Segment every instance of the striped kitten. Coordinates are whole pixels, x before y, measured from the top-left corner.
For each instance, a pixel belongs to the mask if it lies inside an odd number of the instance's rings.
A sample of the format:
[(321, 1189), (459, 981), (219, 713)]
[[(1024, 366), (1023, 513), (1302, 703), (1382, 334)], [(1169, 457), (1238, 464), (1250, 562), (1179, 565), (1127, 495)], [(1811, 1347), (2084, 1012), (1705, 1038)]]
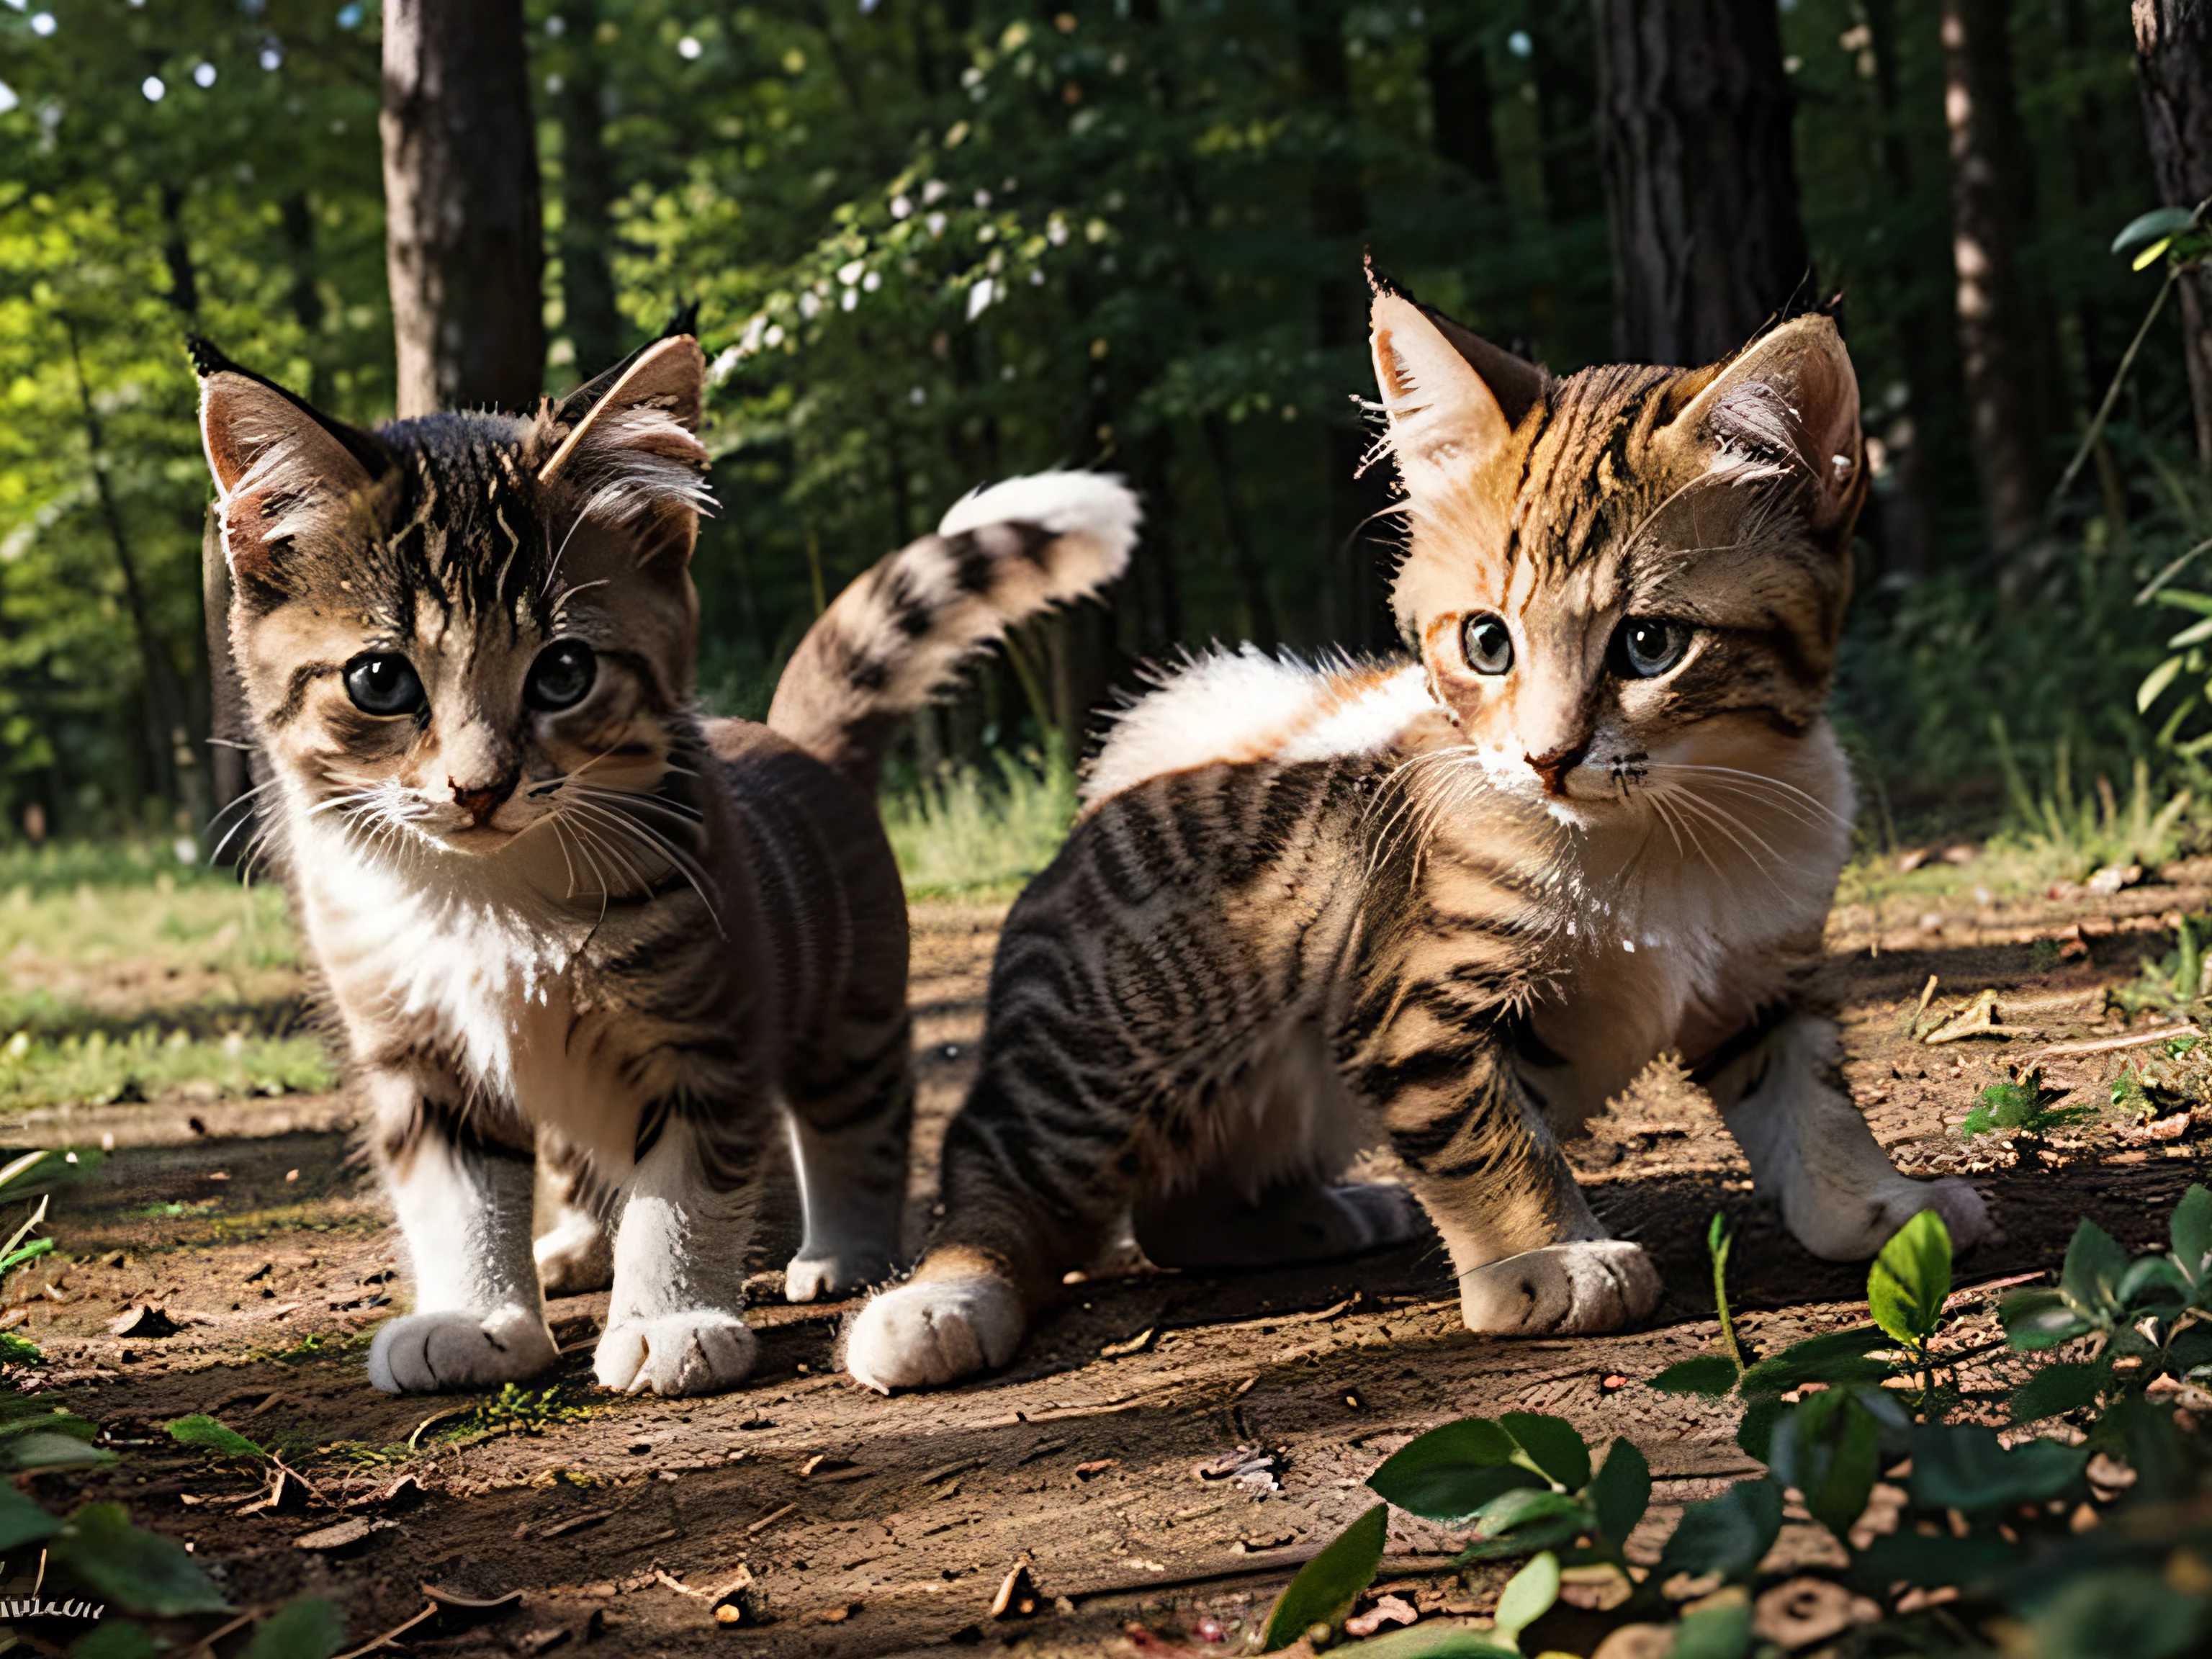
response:
[[(268, 781), (262, 811), (345, 1044), (414, 1271), (415, 1310), (378, 1331), (368, 1375), (381, 1390), (483, 1389), (540, 1372), (556, 1358), (539, 1285), (613, 1280), (594, 1373), (609, 1388), (683, 1395), (731, 1387), (747, 1374), (756, 1344), (740, 1319), (745, 1247), (769, 1139), (788, 1134), (801, 1188), (805, 1240), (787, 1270), (786, 1294), (800, 1302), (880, 1279), (898, 1245), (911, 1103), (904, 896), (872, 799), (888, 733), (1011, 622), (1093, 590), (1124, 567), (1137, 513), (1115, 481), (1077, 473), (1021, 479), (960, 502), (934, 534), (887, 558), (845, 592), (806, 635), (763, 725), (701, 718), (693, 702), (697, 605), (688, 568), (706, 491), (700, 348), (686, 334), (664, 340), (534, 417), (448, 413), (359, 432), (201, 349), (202, 417), (232, 584), (230, 643)], [(533, 1167), (541, 1152), (559, 1173), (568, 1205), (532, 1259)]]
[(1840, 1085), (1835, 1026), (1813, 1009), (1808, 983), (1853, 812), (1849, 771), (1823, 714), (1848, 587), (1850, 531), (1865, 492), (1855, 374), (1832, 322), (1812, 316), (1780, 326), (1730, 362), (1697, 371), (1614, 365), (1556, 381), (1382, 287), (1373, 302), (1373, 354), (1411, 537), (1394, 602), (1415, 662), (1318, 670), (1244, 651), (1190, 663), (1121, 717), (1091, 771), (1079, 828), (1010, 915), (993, 976), (981, 1071), (944, 1147), (943, 1219), (914, 1280), (870, 1302), (847, 1340), (850, 1373), (878, 1389), (937, 1384), (1006, 1360), (1067, 1269), (1085, 1266), (1122, 1212), (1160, 1265), (1274, 1265), (1403, 1239), (1414, 1222), (1400, 1188), (1330, 1184), (1363, 1140), (1379, 1129), (1451, 1255), (1469, 1328), (1503, 1334), (1607, 1331), (1649, 1314), (1662, 1286), (1641, 1247), (1606, 1237), (1556, 1142), (1666, 1050), (1686, 1055), (1797, 1237), (1826, 1258), (1864, 1257), (1917, 1210), (1936, 1206), (1963, 1247), (1987, 1230), (1981, 1200), (1964, 1182), (1913, 1182), (1893, 1170)]

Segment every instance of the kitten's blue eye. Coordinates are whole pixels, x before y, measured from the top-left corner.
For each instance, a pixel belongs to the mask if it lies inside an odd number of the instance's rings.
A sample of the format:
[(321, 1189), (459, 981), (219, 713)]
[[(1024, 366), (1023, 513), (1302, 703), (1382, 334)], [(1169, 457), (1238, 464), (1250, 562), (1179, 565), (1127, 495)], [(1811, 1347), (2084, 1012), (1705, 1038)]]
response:
[(364, 713), (381, 716), (403, 715), (418, 711), (426, 702), (424, 690), (417, 674), (405, 657), (394, 653), (374, 653), (358, 656), (347, 665), (343, 673), (347, 691), (355, 706)]
[(532, 665), (525, 687), (525, 698), (531, 707), (550, 713), (568, 708), (580, 702), (592, 688), (596, 678), (596, 657), (591, 647), (579, 641), (562, 641), (547, 647)]
[(1619, 670), (1626, 678), (1649, 678), (1664, 674), (1681, 659), (1692, 637), (1692, 629), (1680, 622), (1653, 617), (1630, 617), (1622, 623), (1619, 634)]
[(1462, 646), (1468, 665), (1476, 673), (1487, 676), (1503, 675), (1510, 670), (1515, 657), (1510, 629), (1500, 617), (1486, 612), (1469, 617), (1462, 626)]

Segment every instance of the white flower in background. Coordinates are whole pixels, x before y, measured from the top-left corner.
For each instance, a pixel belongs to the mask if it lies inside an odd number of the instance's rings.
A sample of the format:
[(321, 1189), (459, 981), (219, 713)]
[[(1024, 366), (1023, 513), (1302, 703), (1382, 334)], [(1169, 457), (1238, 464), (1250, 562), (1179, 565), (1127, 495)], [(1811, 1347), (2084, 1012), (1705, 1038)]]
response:
[(932, 179), (925, 184), (922, 192), (922, 202), (925, 206), (932, 205), (948, 193), (949, 187), (940, 179)]
[(160, 102), (166, 94), (166, 84), (159, 76), (149, 76), (142, 83), (141, 91), (149, 102)]
[(821, 308), (821, 300), (810, 290), (800, 293), (797, 306), (803, 319), (811, 320), (817, 315)]
[(1047, 240), (1054, 246), (1064, 246), (1068, 240), (1069, 233), (1066, 220), (1060, 215), (1055, 212), (1048, 218), (1046, 228)]
[(20, 97), (3, 82), (0, 82), (0, 115), (3, 115), (17, 108), (20, 104)]
[(913, 204), (908, 197), (902, 194), (892, 198), (889, 205), (890, 215), (896, 220), (903, 220), (913, 212)]
[(41, 12), (32, 16), (30, 25), (33, 33), (42, 38), (50, 37), (55, 33), (58, 27), (56, 20), (51, 13)]
[(680, 40), (678, 46), (678, 55), (688, 61), (696, 60), (702, 55), (703, 49), (700, 41), (695, 36), (686, 35)]
[(973, 198), (974, 204), (978, 209), (987, 209), (991, 205), (993, 198), (990, 191), (987, 189), (980, 188), (975, 191)]
[(283, 61), (283, 53), (280, 47), (273, 43), (264, 47), (259, 53), (258, 63), (264, 71), (273, 72), (281, 67)]
[(216, 82), (218, 72), (216, 65), (210, 62), (203, 61), (193, 70), (191, 77), (196, 85), (204, 89), (211, 88)]
[(860, 285), (864, 291), (871, 293), (876, 292), (881, 287), (881, 276), (878, 271), (871, 270), (866, 274)]
[(926, 216), (924, 222), (925, 227), (930, 236), (933, 238), (940, 237), (943, 234), (947, 222), (945, 214), (935, 212)]
[(856, 309), (860, 296), (860, 290), (856, 288), (848, 288), (842, 294), (839, 303), (841, 311), (849, 313)]
[(973, 322), (998, 298), (998, 286), (993, 278), (987, 277), (973, 284), (967, 294), (966, 316), (967, 321)]
[(781, 345), (787, 337), (785, 331), (780, 324), (773, 324), (766, 331), (763, 336), (763, 345), (772, 349)]
[(849, 288), (860, 280), (866, 270), (866, 261), (862, 258), (854, 258), (840, 266), (836, 272), (838, 282)]

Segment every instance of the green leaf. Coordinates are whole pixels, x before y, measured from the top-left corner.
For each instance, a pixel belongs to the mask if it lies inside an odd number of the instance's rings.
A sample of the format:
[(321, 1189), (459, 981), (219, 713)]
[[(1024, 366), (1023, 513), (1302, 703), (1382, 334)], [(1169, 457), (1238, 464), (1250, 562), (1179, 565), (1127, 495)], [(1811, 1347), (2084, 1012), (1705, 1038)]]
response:
[(1717, 1572), (1731, 1580), (1748, 1579), (1773, 1546), (1782, 1527), (1784, 1499), (1782, 1485), (1770, 1477), (1738, 1482), (1717, 1497), (1688, 1505), (1663, 1548), (1657, 1579), (1661, 1583), (1679, 1571), (1698, 1576)]
[(2200, 1184), (2191, 1184), (2172, 1212), (2169, 1223), (2173, 1259), (2191, 1285), (2201, 1287), (2212, 1280), (2212, 1191)]
[(2203, 1652), (2203, 1600), (2173, 1589), (2157, 1573), (2140, 1566), (2119, 1566), (2061, 1585), (2033, 1618), (2024, 1650), (2040, 1655), (2125, 1655), (2130, 1659), (2172, 1659), (2180, 1655)]
[(1297, 1642), (1315, 1623), (1337, 1626), (1375, 1576), (1384, 1549), (1389, 1505), (1378, 1503), (1357, 1519), (1303, 1567), (1276, 1601), (1265, 1625), (1261, 1651), (1273, 1652)]
[(2019, 1352), (2035, 1352), (2052, 1347), (2097, 1328), (2075, 1311), (2063, 1291), (2049, 1289), (2032, 1289), (2017, 1291), (2003, 1299), (1999, 1316), (2010, 1346)]
[(1578, 1510), (1575, 1514), (1547, 1521), (1534, 1521), (1498, 1538), (1472, 1538), (1458, 1559), (1463, 1564), (1531, 1555), (1535, 1552), (1571, 1545), (1590, 1528), (1588, 1512)]
[(1494, 1615), (1494, 1628), (1501, 1638), (1517, 1650), (1520, 1634), (1556, 1603), (1561, 1583), (1560, 1567), (1557, 1557), (1547, 1551), (1536, 1556), (1508, 1582), (1500, 1595)]
[(241, 1659), (331, 1659), (345, 1643), (346, 1621), (339, 1608), (327, 1601), (304, 1598), (288, 1604), (258, 1626)]
[(1672, 1364), (1648, 1381), (1647, 1386), (1661, 1392), (1716, 1398), (1724, 1396), (1735, 1387), (1739, 1374), (1733, 1362), (1722, 1355), (1703, 1355)]
[(143, 1626), (131, 1620), (104, 1621), (68, 1649), (70, 1659), (151, 1659), (167, 1650), (167, 1644), (158, 1640)]
[(1798, 1490), (1813, 1517), (1842, 1540), (1863, 1512), (1880, 1470), (1880, 1422), (1854, 1395), (1845, 1390), (1832, 1389), (1801, 1401), (1780, 1423), (1774, 1435), (1772, 1468), (1777, 1480)]
[(1599, 1533), (1617, 1547), (1624, 1543), (1644, 1515), (1650, 1498), (1651, 1480), (1647, 1462), (1638, 1448), (1626, 1437), (1617, 1437), (1608, 1450), (1603, 1466), (1587, 1487), (1585, 1496), (1591, 1507)]
[(2136, 703), (2139, 715), (2144, 714), (2176, 678), (2184, 665), (2184, 657), (2178, 654), (2168, 658), (2154, 668), (2141, 683), (2136, 693)]
[(171, 1437), (180, 1444), (200, 1448), (227, 1457), (265, 1457), (267, 1450), (228, 1427), (215, 1418), (204, 1414), (192, 1414), (173, 1421), (165, 1425)]
[(11, 1332), (0, 1332), (0, 1365), (33, 1363), (43, 1358), (42, 1351), (33, 1343)]
[(2190, 209), (2170, 205), (2148, 211), (2131, 221), (2116, 235), (2110, 250), (2115, 255), (2126, 253), (2153, 242), (2174, 236), (2191, 228), (2195, 219)]
[(2166, 238), (2153, 243), (2136, 254), (2131, 263), (2131, 270), (2140, 271), (2156, 261), (2166, 252), (2172, 241), (2173, 238)]
[(0, 1556), (27, 1543), (50, 1537), (59, 1529), (62, 1522), (22, 1492), (11, 1482), (0, 1480)]
[(1589, 1517), (1586, 1507), (1578, 1497), (1540, 1487), (1519, 1489), (1505, 1492), (1486, 1505), (1476, 1524), (1476, 1535), (1484, 1539), (1498, 1538), (1522, 1527), (1575, 1518), (1579, 1531)]
[(1368, 1486), (1393, 1504), (1424, 1518), (1455, 1527), (1467, 1524), (1492, 1499), (1507, 1490), (1542, 1485), (1540, 1477), (1511, 1462), (1517, 1448), (1511, 1436), (1492, 1420), (1472, 1417), (1440, 1426), (1416, 1438), (1380, 1466), (1367, 1480)]
[(1755, 1461), (1763, 1464), (1771, 1463), (1771, 1443), (1774, 1431), (1787, 1407), (1778, 1396), (1764, 1396), (1749, 1400), (1735, 1437), (1739, 1448)]
[(2128, 1257), (2120, 1246), (2093, 1222), (2084, 1219), (2079, 1224), (2069, 1244), (2061, 1276), (2060, 1289), (2079, 1314), (2100, 1323), (2108, 1323), (2119, 1311), (2119, 1286), (2128, 1267)]
[(1794, 1389), (1810, 1381), (1834, 1385), (1878, 1384), (1891, 1372), (1887, 1364), (1867, 1358), (1870, 1352), (1889, 1347), (1893, 1341), (1876, 1326), (1863, 1326), (1822, 1335), (1794, 1345), (1751, 1367), (1743, 1377), (1742, 1390), (1746, 1396), (1777, 1395)]
[(2169, 1317), (2188, 1306), (2192, 1286), (2172, 1258), (2160, 1255), (2150, 1255), (2133, 1260), (2120, 1284), (2120, 1300), (2130, 1322), (2153, 1313)]
[(1875, 1537), (1856, 1559), (1854, 1571), (1864, 1582), (1883, 1589), (1899, 1583), (1923, 1588), (1958, 1586), (1970, 1589), (1987, 1581), (2010, 1564), (2012, 1553), (2001, 1539), (1985, 1536), (1959, 1538), (1947, 1533), (1929, 1536), (1908, 1529)]
[(96, 1439), (100, 1431), (96, 1425), (65, 1411), (52, 1407), (52, 1395), (43, 1396), (38, 1407), (0, 1419), (0, 1438), (34, 1431), (64, 1434), (88, 1443)]
[(0, 1474), (68, 1468), (88, 1468), (114, 1462), (114, 1454), (64, 1431), (53, 1431), (42, 1427), (0, 1439)]
[(1669, 1653), (1669, 1659), (1739, 1659), (1750, 1650), (1753, 1608), (1747, 1601), (1691, 1613), (1682, 1620)]
[(2014, 1391), (2010, 1404), (2010, 1421), (2018, 1425), (2094, 1405), (2111, 1374), (2108, 1364), (2100, 1363), (2057, 1363), (2043, 1367)]
[(1439, 1621), (1431, 1621), (1400, 1629), (1331, 1650), (1336, 1655), (1358, 1655), (1360, 1659), (1516, 1659), (1516, 1650), (1489, 1640), (1488, 1633), (1446, 1625)]
[(100, 1502), (80, 1510), (63, 1524), (49, 1549), (52, 1563), (66, 1567), (89, 1588), (131, 1612), (166, 1618), (229, 1610), (229, 1604), (193, 1558), (179, 1544), (132, 1527), (121, 1504)]
[(2043, 1501), (2061, 1495), (2081, 1474), (2090, 1454), (2087, 1446), (2069, 1447), (2051, 1440), (2032, 1440), (2007, 1451), (1992, 1431), (1980, 1427), (1932, 1425), (1922, 1429), (1914, 1436), (1910, 1492), (1916, 1504), (1973, 1513)]
[(2181, 647), (2202, 643), (2212, 639), (2212, 617), (2208, 617), (2189, 625), (2172, 636), (2168, 641), (2169, 647)]
[(1869, 1273), (1867, 1295), (1875, 1322), (1899, 1343), (1926, 1343), (1940, 1325), (1943, 1303), (1951, 1292), (1953, 1243), (1940, 1215), (1931, 1208), (1917, 1212), (1884, 1244)]
[(1579, 1431), (1563, 1418), (1536, 1413), (1513, 1412), (1502, 1414), (1499, 1422), (1545, 1476), (1570, 1491), (1578, 1490), (1590, 1480), (1589, 1451)]

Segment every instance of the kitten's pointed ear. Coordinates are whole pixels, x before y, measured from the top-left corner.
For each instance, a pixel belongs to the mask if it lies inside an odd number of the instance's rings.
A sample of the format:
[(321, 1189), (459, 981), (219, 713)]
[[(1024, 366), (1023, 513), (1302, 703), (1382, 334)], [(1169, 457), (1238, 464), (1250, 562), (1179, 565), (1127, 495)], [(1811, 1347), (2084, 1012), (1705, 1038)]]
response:
[(391, 463), (374, 436), (330, 420), (270, 382), (237, 366), (204, 341), (194, 340), (190, 353), (201, 380), (200, 422), (205, 453), (218, 492), (226, 556), (235, 578), (267, 584), (275, 579), (277, 549), (331, 526), (347, 514)]
[(1856, 373), (1832, 319), (1812, 313), (1783, 324), (1729, 360), (1686, 379), (1677, 392), (1687, 401), (1672, 428), (1711, 471), (1739, 471), (1748, 482), (1759, 476), (1802, 476), (1809, 489), (1811, 523), (1819, 531), (1850, 526), (1868, 488)]
[[(1450, 324), (1455, 340), (1431, 314), (1407, 297), (1378, 285), (1372, 301), (1370, 340), (1379, 396), (1389, 422), (1389, 444), (1408, 492), (1417, 497), (1462, 482), (1503, 452), (1518, 418), (1540, 392), (1541, 373)], [(1498, 359), (1500, 375), (1518, 407), (1513, 414), (1479, 365), (1484, 355)], [(1504, 366), (1516, 364), (1535, 380), (1532, 386)]]
[[(612, 377), (603, 376), (564, 402), (551, 419), (574, 422), (537, 474), (541, 486), (563, 485), (581, 494), (580, 514), (614, 529), (639, 531), (642, 550), (650, 555), (672, 535), (681, 539), (686, 557), (696, 536), (698, 514), (714, 504), (703, 475), (710, 457), (695, 434), (702, 415), (706, 363), (696, 337), (685, 334), (660, 338), (633, 356)], [(588, 406), (571, 415), (588, 393)]]

